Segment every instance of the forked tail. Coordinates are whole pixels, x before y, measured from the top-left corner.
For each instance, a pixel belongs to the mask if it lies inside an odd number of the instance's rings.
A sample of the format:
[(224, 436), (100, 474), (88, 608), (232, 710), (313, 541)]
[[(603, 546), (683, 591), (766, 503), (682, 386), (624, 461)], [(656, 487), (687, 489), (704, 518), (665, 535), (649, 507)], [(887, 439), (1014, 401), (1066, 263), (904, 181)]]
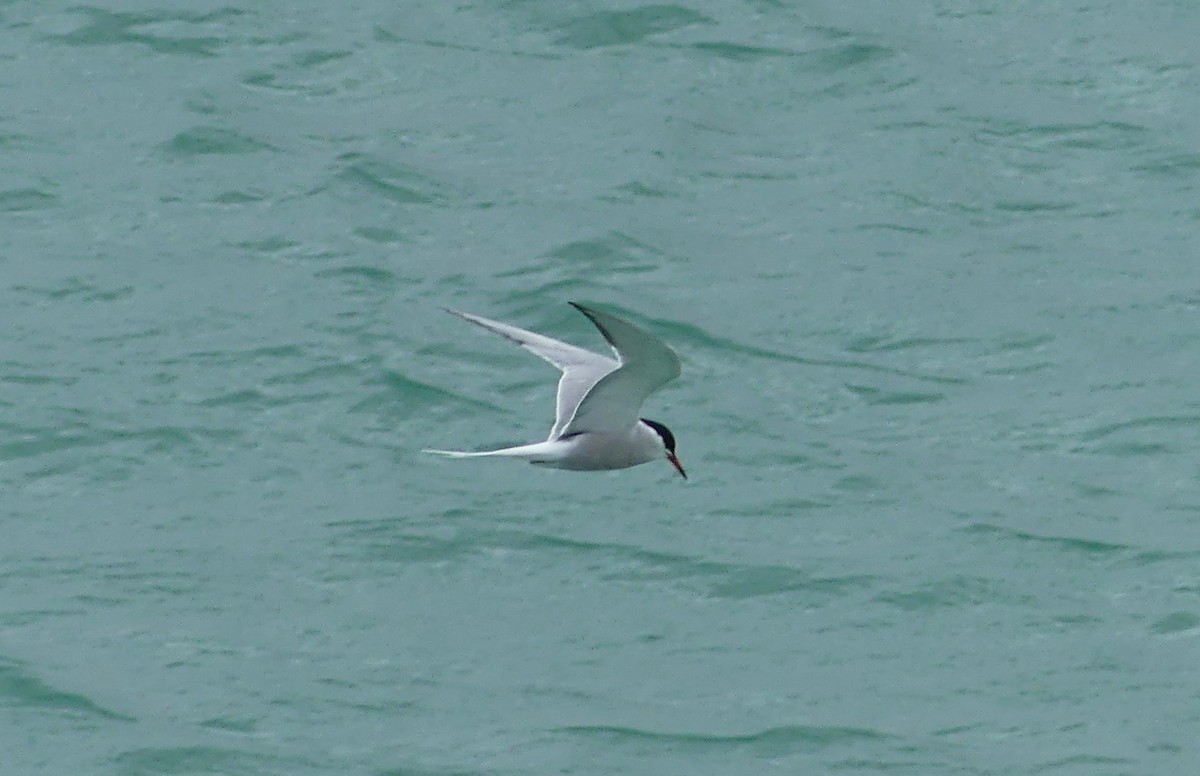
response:
[(460, 451), (432, 449), (424, 449), (420, 452), (431, 454), (439, 455), (451, 458), (459, 458), (482, 457), (493, 456), (497, 454), (497, 451), (484, 451), (480, 452)]
[(421, 452), (459, 459), (464, 458), (489, 457), (510, 457), (529, 461), (533, 463), (552, 464), (562, 457), (564, 451), (561, 443), (548, 441), (487, 451), (461, 451), (426, 449)]

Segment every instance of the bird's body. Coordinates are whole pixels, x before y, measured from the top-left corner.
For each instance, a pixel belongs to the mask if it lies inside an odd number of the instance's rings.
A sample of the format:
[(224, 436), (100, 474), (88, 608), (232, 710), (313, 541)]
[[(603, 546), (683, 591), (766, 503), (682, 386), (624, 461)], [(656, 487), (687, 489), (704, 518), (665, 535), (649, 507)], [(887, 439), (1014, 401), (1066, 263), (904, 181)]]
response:
[(686, 474), (675, 455), (675, 438), (664, 425), (637, 417), (641, 405), (652, 392), (680, 374), (679, 358), (667, 345), (628, 322), (614, 315), (572, 303), (596, 325), (615, 352), (617, 360), (506, 324), (467, 313), (447, 311), (511, 340), (559, 368), (563, 372), (558, 385), (556, 420), (545, 442), (479, 452), (432, 450), (425, 451), (456, 458), (507, 457), (556, 468), (583, 471), (626, 468), (666, 457), (686, 479)]
[(455, 458), (488, 457), (507, 457), (525, 460), (532, 464), (577, 471), (621, 469), (663, 458), (663, 444), (657, 433), (640, 421), (628, 430), (586, 432), (551, 440), (495, 450), (475, 452), (431, 450), (425, 451)]

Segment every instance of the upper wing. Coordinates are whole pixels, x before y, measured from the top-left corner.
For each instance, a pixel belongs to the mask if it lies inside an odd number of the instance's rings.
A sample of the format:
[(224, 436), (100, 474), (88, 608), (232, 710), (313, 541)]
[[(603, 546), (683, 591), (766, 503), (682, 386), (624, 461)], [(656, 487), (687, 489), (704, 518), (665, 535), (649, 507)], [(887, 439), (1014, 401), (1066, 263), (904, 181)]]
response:
[(547, 361), (563, 371), (557, 388), (556, 420), (550, 434), (549, 439), (557, 438), (576, 411), (577, 406), (593, 386), (606, 375), (618, 368), (618, 362), (605, 356), (526, 330), (479, 316), (446, 308), (448, 312), (478, 325), (504, 337)]
[(636, 422), (641, 405), (650, 394), (681, 373), (680, 361), (674, 351), (664, 343), (631, 323), (611, 314), (571, 303), (594, 323), (621, 360), (618, 368), (605, 374), (591, 387), (561, 430), (563, 434), (586, 431), (615, 430), (626, 428)]

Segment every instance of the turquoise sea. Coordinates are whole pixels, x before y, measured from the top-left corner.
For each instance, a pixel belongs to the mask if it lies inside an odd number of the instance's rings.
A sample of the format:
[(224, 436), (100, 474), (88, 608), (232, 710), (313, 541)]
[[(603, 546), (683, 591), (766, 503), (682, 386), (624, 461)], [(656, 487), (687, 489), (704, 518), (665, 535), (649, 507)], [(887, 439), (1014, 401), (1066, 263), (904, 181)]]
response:
[[(1200, 8), (1193, 0), (744, 2), (577, 0), (83, 4), (0, 2), (0, 771), (7, 774), (491, 776), (598, 774), (1178, 775), (1200, 772)], [(687, 483), (666, 462), (593, 475), (421, 455), (421, 447), (481, 448), (541, 439), (552, 423), (553, 369), (440, 310), (456, 307), (599, 349), (604, 342), (567, 301), (589, 302), (634, 320), (677, 348), (685, 373), (643, 409), (676, 432)]]

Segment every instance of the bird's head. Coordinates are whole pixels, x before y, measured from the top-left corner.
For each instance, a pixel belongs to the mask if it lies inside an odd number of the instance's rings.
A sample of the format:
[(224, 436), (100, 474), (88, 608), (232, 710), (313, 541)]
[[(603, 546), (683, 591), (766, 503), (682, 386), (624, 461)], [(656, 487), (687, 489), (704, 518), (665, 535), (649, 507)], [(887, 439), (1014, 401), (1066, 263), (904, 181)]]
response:
[(660, 439), (664, 448), (665, 456), (672, 464), (686, 481), (687, 476), (675, 453), (676, 445), (676, 441), (672, 432), (663, 424), (644, 418), (639, 419), (655, 432)]

